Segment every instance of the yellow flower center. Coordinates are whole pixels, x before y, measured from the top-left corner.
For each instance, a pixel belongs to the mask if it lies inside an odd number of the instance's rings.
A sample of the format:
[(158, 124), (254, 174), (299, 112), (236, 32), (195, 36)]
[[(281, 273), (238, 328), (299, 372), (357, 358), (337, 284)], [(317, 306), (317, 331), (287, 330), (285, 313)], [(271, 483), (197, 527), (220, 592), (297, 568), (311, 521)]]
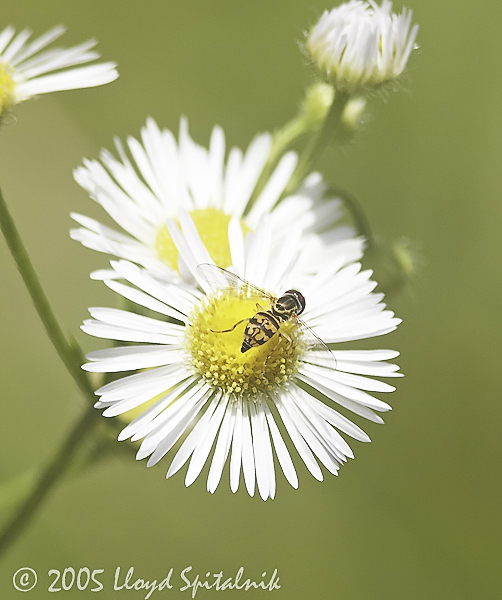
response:
[[(206, 209), (198, 209), (190, 212), (190, 215), (205, 246), (215, 263), (221, 267), (225, 268), (232, 264), (230, 249), (228, 238), (228, 228), (231, 217), (220, 210), (215, 208), (208, 208)], [(155, 245), (159, 258), (170, 267), (174, 270), (178, 270), (178, 251), (165, 224), (158, 232)], [(241, 221), (242, 232), (245, 234), (251, 230)]]
[(9, 109), (14, 103), (14, 91), (15, 85), (10, 73), (10, 70), (7, 64), (0, 62), (0, 115), (5, 111)]
[(278, 330), (270, 329), (263, 329), (257, 333), (256, 339), (265, 332), (266, 341), (261, 345), (251, 348), (243, 353), (241, 348), (248, 322), (256, 313), (270, 311), (270, 302), (265, 299), (258, 299), (259, 307), (256, 298), (248, 298), (243, 291), (239, 295), (234, 291), (225, 291), (218, 294), (207, 296), (194, 310), (190, 316), (191, 325), (187, 326), (185, 345), (190, 357), (192, 367), (212, 385), (228, 393), (238, 395), (256, 395), (285, 385), (298, 368), (298, 359), (304, 349), (301, 330), (295, 321), (281, 322)]

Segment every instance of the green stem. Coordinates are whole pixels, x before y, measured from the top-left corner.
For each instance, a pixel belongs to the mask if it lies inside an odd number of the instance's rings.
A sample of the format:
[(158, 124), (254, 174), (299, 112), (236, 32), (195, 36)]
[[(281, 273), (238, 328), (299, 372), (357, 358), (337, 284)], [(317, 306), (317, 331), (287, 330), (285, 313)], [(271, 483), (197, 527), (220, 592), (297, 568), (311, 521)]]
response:
[[(278, 159), (285, 151), (297, 138), (306, 133), (304, 117), (301, 115), (290, 121), (274, 135), (273, 143), (266, 167), (270, 164), (272, 169), (274, 167)], [(270, 178), (267, 176), (266, 181)]]
[(366, 249), (363, 263), (375, 272), (379, 283), (377, 290), (385, 293), (386, 301), (393, 300), (405, 289), (410, 282), (410, 277), (413, 270), (413, 264), (410, 252), (402, 244), (389, 246), (381, 240), (374, 236), (367, 216), (362, 205), (356, 197), (348, 191), (337, 186), (330, 186), (330, 192), (342, 199), (344, 206), (350, 215), (358, 235), (363, 236), (366, 242)]
[(5, 201), (3, 194), (0, 189), (0, 226), (9, 248), (49, 337), (57, 352), (70, 374), (86, 397), (94, 404), (95, 398), (94, 393), (86, 374), (82, 371), (78, 352), (69, 344), (58, 323), (40, 283)]
[(330, 186), (330, 192), (341, 198), (352, 219), (358, 235), (363, 236), (366, 241), (367, 249), (370, 250), (376, 247), (377, 243), (371, 229), (369, 221), (361, 203), (359, 201), (355, 196), (346, 190), (336, 186)]
[(62, 331), (43, 290), (0, 189), (0, 226), (12, 255), (49, 337), (62, 361), (79, 388), (90, 403), (90, 407), (72, 431), (25, 500), (0, 535), (0, 553), (4, 552), (26, 526), (52, 487), (67, 471), (82, 441), (99, 421), (100, 415), (92, 406), (95, 400), (94, 392), (87, 376), (81, 369), (81, 350), (74, 340), (68, 341)]
[[(0, 534), (0, 555), (4, 553), (32, 519), (45, 498), (57, 482), (74, 467), (78, 471), (92, 464), (103, 457), (103, 445), (109, 444), (107, 439), (98, 440), (98, 446), (77, 461), (77, 454), (83, 442), (101, 421), (101, 414), (93, 408), (95, 397), (93, 389), (87, 375), (80, 367), (83, 361), (82, 351), (76, 340), (72, 337), (67, 340), (58, 323), (40, 283), (0, 189), (0, 225), (8, 246), (51, 341), (70, 374), (90, 403), (89, 407), (70, 433), (39, 478), (32, 483), (31, 476), (20, 482), (19, 487), (23, 498), (19, 507)], [(113, 418), (108, 425), (118, 431), (118, 425)], [(134, 451), (134, 446), (127, 445), (127, 450)]]
[(264, 167), (261, 172), (246, 208), (245, 215), (249, 212), (258, 198), (268, 182), (273, 171), (277, 165), (279, 158), (294, 141), (302, 135), (306, 133), (305, 120), (301, 114), (290, 121), (278, 131), (274, 132), (271, 150)]
[(310, 171), (332, 139), (336, 139), (336, 131), (341, 122), (343, 111), (350, 98), (349, 94), (337, 91), (332, 104), (328, 112), (323, 124), (318, 133), (312, 140), (310, 144), (306, 147), (301, 156), (294, 172), (288, 184), (280, 197), (283, 198), (296, 190), (300, 184)]
[(81, 418), (70, 432), (66, 439), (39, 479), (37, 484), (4, 529), (0, 533), (0, 556), (5, 553), (11, 544), (27, 526), (50, 491), (54, 486), (67, 472), (73, 461), (81, 442), (98, 425), (101, 415), (90, 406)]
[[(41, 504), (41, 488), (47, 485), (48, 472), (52, 470), (58, 458), (54, 457), (43, 476), (38, 475), (39, 469), (32, 469), (0, 485), (0, 514), (3, 515), (15, 510), (16, 506), (25, 506), (20, 516), (21, 509), (18, 509), (5, 528), (3, 534), (0, 530), (0, 540), (5, 534), (7, 546), (15, 538), (16, 534), (22, 532), (14, 524), (14, 520), (20, 519), (23, 528), (27, 519), (31, 519)], [(133, 458), (137, 449), (136, 444), (117, 444), (116, 437), (122, 426), (114, 419), (105, 420), (108, 426), (103, 424), (103, 418), (98, 425), (101, 431), (96, 431), (92, 438), (87, 437), (84, 451), (77, 456), (72, 446), (70, 450), (74, 454), (66, 469), (66, 477), (74, 477), (88, 470), (93, 466), (113, 455), (118, 455), (120, 451), (128, 451)], [(62, 449), (58, 449), (56, 454), (65, 456), (67, 445)], [(7, 529), (14, 531), (11, 535), (7, 533)], [(45, 495), (50, 488), (46, 488)], [(33, 498), (39, 498), (36, 502)], [(111, 435), (114, 430), (115, 436)], [(76, 435), (73, 431), (71, 436)], [(53, 480), (52, 485), (57, 481)], [(59, 478), (59, 473), (55, 473)]]

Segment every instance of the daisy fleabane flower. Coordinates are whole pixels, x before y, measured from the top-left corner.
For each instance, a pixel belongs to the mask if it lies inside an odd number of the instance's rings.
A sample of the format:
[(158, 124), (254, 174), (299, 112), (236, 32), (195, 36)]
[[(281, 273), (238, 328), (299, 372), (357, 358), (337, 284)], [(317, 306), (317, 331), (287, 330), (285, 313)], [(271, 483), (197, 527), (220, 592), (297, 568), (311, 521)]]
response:
[(97, 59), (101, 56), (91, 49), (96, 45), (96, 41), (91, 40), (70, 48), (62, 48), (44, 49), (52, 42), (64, 33), (65, 27), (57, 26), (30, 42), (31, 31), (27, 28), (15, 35), (15, 29), (9, 25), (0, 34), (0, 114), (14, 105), (37, 95), (58, 91), (99, 86), (115, 80), (118, 76), (115, 63), (109, 62), (88, 66), (73, 68)]
[(392, 1), (383, 0), (381, 7), (372, 0), (351, 0), (329, 11), (325, 11), (318, 22), (307, 35), (306, 47), (315, 65), (324, 79), (338, 89), (353, 95), (357, 95), (380, 88), (384, 84), (399, 77), (403, 73), (412, 50), (418, 31), (418, 24), (411, 27), (412, 11), (404, 8), (401, 14), (392, 13)]
[[(234, 492), (238, 489), (242, 472), (247, 492), (253, 497), (256, 485), (262, 499), (275, 498), (276, 484), (274, 453), (287, 481), (297, 489), (298, 476), (283, 435), (287, 434), (311, 474), (320, 481), (324, 476), (319, 463), (336, 476), (340, 465), (354, 454), (342, 434), (367, 443), (369, 435), (334, 408), (338, 406), (377, 423), (384, 421), (374, 411), (387, 411), (391, 407), (368, 392), (391, 392), (395, 388), (372, 377), (398, 377), (397, 366), (383, 362), (399, 355), (391, 350), (356, 351), (329, 349), (324, 344), (310, 345), (317, 335), (328, 345), (382, 335), (394, 330), (400, 322), (381, 302), (383, 296), (372, 292), (376, 284), (370, 280), (371, 273), (356, 263), (345, 266), (342, 258), (314, 274), (304, 269), (299, 259), (301, 238), (286, 239), (278, 252), (271, 253), (271, 227), (265, 219), (245, 239), (235, 218), (228, 229), (232, 264), (227, 272), (216, 268), (190, 217), (185, 213), (180, 215), (181, 231), (172, 220), (167, 224), (187, 273), (187, 281), (176, 284), (159, 280), (146, 270), (125, 260), (110, 263), (120, 281), (108, 279), (105, 284), (132, 302), (161, 315), (161, 319), (110, 308), (92, 308), (82, 329), (92, 336), (124, 341), (130, 345), (91, 352), (84, 370), (95, 372), (141, 371), (110, 382), (95, 392), (100, 398), (96, 405), (107, 418), (146, 406), (119, 434), (119, 440), (142, 440), (136, 459), (148, 458), (147, 467), (158, 463), (175, 445), (179, 446), (166, 473), (169, 479), (190, 460), (184, 481), (187, 486), (195, 481), (206, 462), (210, 461), (207, 489), (213, 494), (220, 482), (225, 464), (229, 458), (230, 488)], [(276, 321), (279, 325), (273, 336), (263, 328), (257, 331), (254, 323), (278, 314), (281, 294), (303, 298), (302, 323), (295, 318)], [(266, 291), (257, 301), (254, 288), (227, 284), (230, 271)], [(246, 350), (245, 334), (255, 328), (250, 346)]]
[[(71, 215), (82, 227), (71, 230), (71, 237), (89, 248), (132, 261), (168, 279), (177, 279), (178, 251), (166, 226), (166, 219), (176, 218), (179, 209), (188, 210), (200, 235), (216, 263), (223, 267), (231, 265), (227, 228), (232, 217), (239, 219), (243, 233), (254, 230), (263, 215), (270, 214), (274, 242), (278, 243), (294, 229), (301, 228), (304, 233), (304, 242), (311, 255), (311, 264), (318, 266), (344, 255), (347, 261), (359, 260), (362, 254), (363, 240), (355, 237), (351, 227), (336, 226), (342, 215), (341, 201), (327, 192), (327, 187), (317, 172), (307, 177), (297, 191), (285, 198), (281, 197), (297, 164), (296, 152), (288, 152), (282, 156), (260, 193), (253, 197), (253, 192), (269, 156), (273, 137), (266, 133), (255, 137), (245, 153), (233, 146), (225, 160), (226, 148), (224, 132), (218, 125), (213, 129), (208, 150), (197, 144), (189, 136), (187, 119), (181, 118), (178, 142), (169, 130), (159, 128), (153, 119), (149, 119), (141, 132), (141, 142), (129, 136), (127, 143), (130, 156), (117, 139), (116, 144), (119, 160), (106, 150), (101, 152), (101, 161), (87, 160), (75, 172), (75, 179), (123, 230), (118, 231), (80, 214)], [(93, 277), (108, 276), (100, 272)]]

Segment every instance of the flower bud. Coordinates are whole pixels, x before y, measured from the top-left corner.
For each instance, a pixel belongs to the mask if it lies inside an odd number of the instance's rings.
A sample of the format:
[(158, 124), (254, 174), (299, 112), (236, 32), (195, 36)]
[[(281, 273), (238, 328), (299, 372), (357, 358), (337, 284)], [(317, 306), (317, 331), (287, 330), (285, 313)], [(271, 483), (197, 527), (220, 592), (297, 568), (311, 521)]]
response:
[(318, 22), (307, 35), (306, 47), (316, 67), (324, 79), (338, 90), (342, 90), (351, 95), (358, 95), (372, 91), (397, 78), (403, 73), (414, 44), (418, 29), (418, 25), (411, 26), (412, 12), (404, 8), (400, 15), (391, 12), (392, 4), (389, 0), (383, 0), (381, 7), (372, 1), (350, 0), (329, 12), (325, 11)]

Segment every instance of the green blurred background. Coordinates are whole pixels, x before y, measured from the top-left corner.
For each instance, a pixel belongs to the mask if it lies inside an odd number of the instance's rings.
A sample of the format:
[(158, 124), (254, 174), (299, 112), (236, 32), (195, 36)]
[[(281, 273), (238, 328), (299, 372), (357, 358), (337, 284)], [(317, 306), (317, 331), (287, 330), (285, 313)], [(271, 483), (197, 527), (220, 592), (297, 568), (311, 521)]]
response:
[[(357, 459), (319, 484), (299, 465), (300, 487), (296, 492), (279, 476), (277, 499), (265, 503), (241, 490), (233, 496), (225, 478), (214, 496), (207, 494), (203, 475), (187, 490), (181, 473), (165, 482), (166, 460), (153, 470), (126, 457), (106, 460), (90, 472), (62, 483), (0, 565), (0, 598), (18, 598), (10, 579), (18, 568), (29, 565), (39, 572), (39, 586), (25, 597), (47, 598), (48, 569), (105, 568), (103, 598), (116, 597), (110, 586), (115, 568), (135, 566), (135, 577), (161, 580), (172, 566), (176, 573), (191, 565), (194, 573), (223, 572), (231, 578), (241, 565), (251, 578), (278, 568), (281, 588), (273, 597), (351, 600), (495, 599), (502, 597), (500, 538), (500, 336), (500, 254), (502, 134), (500, 40), (501, 2), (415, 0), (410, 6), (420, 27), (420, 47), (402, 92), (370, 102), (371, 119), (355, 143), (341, 151), (326, 152), (320, 166), (327, 179), (351, 190), (364, 202), (374, 229), (389, 241), (404, 236), (416, 241), (423, 263), (412, 293), (391, 304), (404, 321), (397, 332), (374, 344), (401, 350), (400, 364), (406, 376), (390, 399), (394, 409), (383, 426), (362, 423), (374, 441), (369, 445), (353, 443)], [(31, 26), (38, 35), (59, 22), (69, 27), (62, 43), (68, 46), (96, 36), (104, 59), (118, 61), (121, 76), (115, 83), (98, 89), (60, 93), (20, 105), (0, 133), (0, 183), (64, 330), (76, 332), (89, 306), (110, 305), (115, 299), (100, 283), (88, 281), (88, 271), (106, 266), (106, 258), (69, 240), (70, 210), (101, 217), (101, 213), (71, 177), (83, 156), (95, 158), (101, 147), (112, 148), (113, 136), (137, 136), (148, 115), (177, 132), (180, 114), (188, 115), (192, 137), (206, 146), (213, 124), (224, 126), (228, 144), (245, 147), (256, 132), (275, 128), (293, 116), (305, 85), (313, 78), (297, 45), (304, 31), (327, 5), (317, 0), (266, 1), (100, 0), (2, 0), (2, 25)], [(0, 244), (0, 362), (2, 405), (0, 480), (45, 464), (85, 406), (47, 340), (3, 240)], [(60, 592), (67, 598), (85, 598), (95, 594), (74, 590)], [(144, 598), (144, 592), (122, 590), (120, 598)], [(94, 340), (77, 334), (86, 351), (97, 346)], [(197, 598), (216, 596), (214, 591), (199, 590)], [(244, 592), (226, 592), (221, 597), (240, 598)], [(173, 588), (169, 597), (190, 597)], [(245, 597), (258, 597), (266, 592), (252, 590)]]

